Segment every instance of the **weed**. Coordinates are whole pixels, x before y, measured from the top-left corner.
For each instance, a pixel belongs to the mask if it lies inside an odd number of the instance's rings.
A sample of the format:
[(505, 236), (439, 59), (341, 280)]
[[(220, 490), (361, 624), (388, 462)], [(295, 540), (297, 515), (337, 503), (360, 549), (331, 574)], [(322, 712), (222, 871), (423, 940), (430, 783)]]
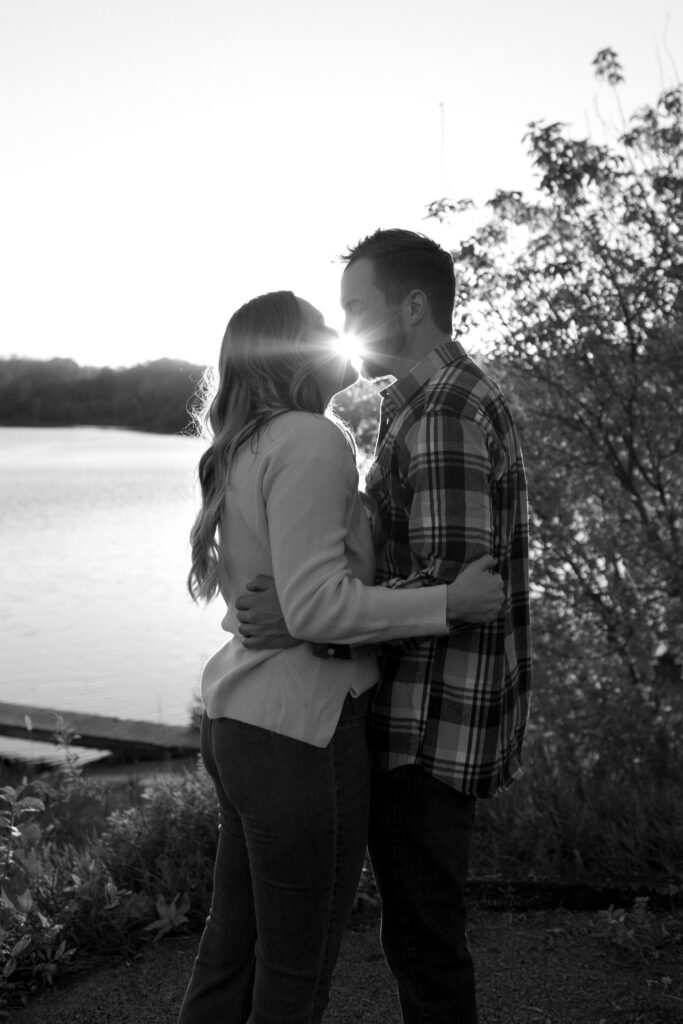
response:
[(657, 956), (659, 951), (663, 946), (683, 940), (683, 925), (679, 918), (672, 916), (664, 917), (652, 914), (647, 897), (637, 897), (630, 910), (611, 906), (597, 915), (599, 923), (596, 936), (625, 952), (636, 955), (640, 958), (650, 961)]
[(182, 896), (180, 907), (176, 903), (181, 897), (178, 893), (171, 902), (167, 903), (163, 896), (159, 896), (156, 902), (157, 920), (147, 925), (145, 931), (155, 931), (153, 942), (157, 941), (170, 932), (174, 931), (186, 924), (188, 920), (186, 915), (190, 907), (189, 899), (186, 893)]

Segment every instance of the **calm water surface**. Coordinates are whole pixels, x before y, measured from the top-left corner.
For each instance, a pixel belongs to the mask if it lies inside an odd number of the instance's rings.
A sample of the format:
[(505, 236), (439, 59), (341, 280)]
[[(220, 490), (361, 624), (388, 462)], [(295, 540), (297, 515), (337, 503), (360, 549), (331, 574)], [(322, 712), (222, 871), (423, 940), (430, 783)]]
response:
[[(224, 607), (220, 601), (198, 610), (184, 588), (188, 564), (188, 537), (196, 506), (192, 476), (203, 445), (196, 439), (95, 428), (0, 428), (0, 700), (184, 725), (193, 696), (198, 690), (200, 673), (206, 659), (229, 637), (219, 629)], [(8, 746), (0, 736), (0, 753)]]

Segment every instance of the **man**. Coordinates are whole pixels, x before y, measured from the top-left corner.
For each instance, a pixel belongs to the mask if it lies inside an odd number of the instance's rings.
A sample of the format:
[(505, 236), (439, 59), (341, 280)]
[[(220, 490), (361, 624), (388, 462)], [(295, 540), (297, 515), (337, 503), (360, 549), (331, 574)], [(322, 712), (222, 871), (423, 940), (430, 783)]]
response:
[[(378, 506), (386, 544), (377, 552), (377, 582), (389, 586), (428, 586), (452, 580), (463, 567), (484, 553), (494, 556), (505, 585), (505, 604), (498, 619), (486, 625), (463, 624), (449, 636), (384, 646), (380, 681), (370, 717), (370, 738), (374, 767), (369, 852), (382, 903), (382, 946), (397, 983), (404, 1023), (477, 1024), (473, 969), (466, 936), (465, 886), (476, 801), (508, 787), (521, 772), (521, 750), (528, 712), (530, 660), (526, 485), (521, 454), (510, 412), (501, 392), (451, 337), (455, 282), (451, 256), (427, 237), (404, 230), (385, 230), (369, 236), (346, 254), (341, 286), (346, 331), (357, 336), (364, 352), (363, 373), (372, 377), (392, 375), (397, 381), (382, 392), (381, 421), (374, 463), (367, 476), (366, 489)], [(244, 603), (252, 631), (257, 595)]]

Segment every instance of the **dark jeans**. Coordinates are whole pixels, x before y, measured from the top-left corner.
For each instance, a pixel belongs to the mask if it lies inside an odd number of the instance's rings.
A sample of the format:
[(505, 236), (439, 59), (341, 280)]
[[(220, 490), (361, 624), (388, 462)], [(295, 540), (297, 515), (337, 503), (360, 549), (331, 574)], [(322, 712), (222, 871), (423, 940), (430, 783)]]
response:
[(466, 935), (466, 911), (464, 893), (476, 799), (457, 792), (413, 764), (373, 777), (369, 850), (382, 904), (382, 946), (388, 964), (396, 980), (404, 1024), (478, 1024), (473, 968)]
[(220, 824), (212, 903), (178, 1024), (315, 1024), (320, 1021), (329, 999), (330, 982), (356, 892), (366, 847), (370, 793), (370, 770), (365, 719), (371, 697), (367, 693), (357, 700), (347, 697), (335, 735), (327, 748), (322, 749), (229, 719), (202, 719), (201, 746), (204, 762), (217, 788)]

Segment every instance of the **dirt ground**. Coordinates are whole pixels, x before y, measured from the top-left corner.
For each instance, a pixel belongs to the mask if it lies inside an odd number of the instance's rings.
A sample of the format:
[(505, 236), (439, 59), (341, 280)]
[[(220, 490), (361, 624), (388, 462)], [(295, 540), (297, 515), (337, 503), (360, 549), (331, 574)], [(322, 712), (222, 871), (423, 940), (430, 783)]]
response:
[[(649, 916), (647, 935), (629, 935), (629, 928), (613, 916), (609, 921), (604, 914), (556, 910), (521, 913), (475, 908), (471, 912), (470, 940), (477, 974), (481, 1024), (674, 1024), (683, 1022), (683, 920), (670, 914)], [(24, 1008), (11, 1011), (12, 1024), (174, 1024), (198, 943), (198, 935), (191, 934), (148, 945), (133, 961), (114, 961), (95, 970), (65, 979), (53, 990), (35, 998)], [(334, 979), (331, 1002), (323, 1024), (401, 1024), (391, 976), (380, 949), (378, 919), (372, 917), (357, 921), (348, 929)]]

